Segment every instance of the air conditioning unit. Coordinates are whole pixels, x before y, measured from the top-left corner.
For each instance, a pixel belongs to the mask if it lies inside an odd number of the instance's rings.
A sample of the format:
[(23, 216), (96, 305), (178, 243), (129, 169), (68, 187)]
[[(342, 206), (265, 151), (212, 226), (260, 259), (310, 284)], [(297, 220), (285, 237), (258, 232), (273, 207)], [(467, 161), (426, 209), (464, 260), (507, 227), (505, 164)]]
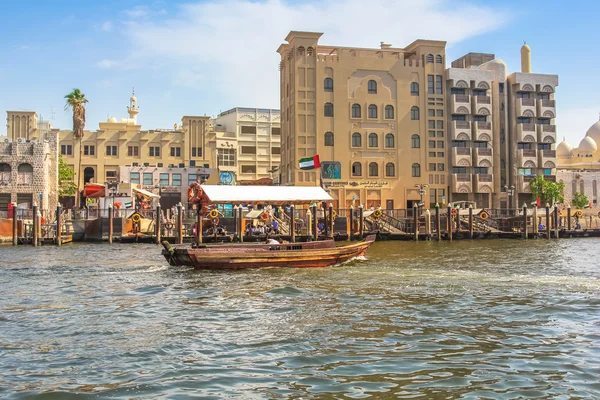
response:
[(162, 168), (163, 167), (163, 163), (157, 163), (157, 167)]
[(23, 139), (19, 138), (18, 137), (18, 141), (17, 139), (18, 143), (22, 143), (23, 141)]
[(134, 162), (133, 161), (132, 166), (136, 167), (140, 165), (136, 162)]

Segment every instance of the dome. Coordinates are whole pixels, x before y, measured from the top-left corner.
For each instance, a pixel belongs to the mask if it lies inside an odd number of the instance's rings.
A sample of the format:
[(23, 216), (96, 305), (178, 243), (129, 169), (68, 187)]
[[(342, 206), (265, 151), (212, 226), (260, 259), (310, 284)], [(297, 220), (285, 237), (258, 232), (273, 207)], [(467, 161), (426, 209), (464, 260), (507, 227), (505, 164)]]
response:
[(587, 130), (586, 137), (591, 137), (596, 143), (600, 143), (600, 121), (599, 121), (594, 124)]
[(591, 137), (587, 136), (580, 142), (578, 149), (579, 152), (585, 154), (589, 154), (593, 153), (597, 151), (597, 144)]
[(573, 147), (565, 140), (564, 140), (556, 146), (556, 153), (557, 157), (570, 157), (572, 153)]
[(117, 123), (117, 119), (115, 117), (111, 117), (107, 119), (107, 122), (110, 123)]

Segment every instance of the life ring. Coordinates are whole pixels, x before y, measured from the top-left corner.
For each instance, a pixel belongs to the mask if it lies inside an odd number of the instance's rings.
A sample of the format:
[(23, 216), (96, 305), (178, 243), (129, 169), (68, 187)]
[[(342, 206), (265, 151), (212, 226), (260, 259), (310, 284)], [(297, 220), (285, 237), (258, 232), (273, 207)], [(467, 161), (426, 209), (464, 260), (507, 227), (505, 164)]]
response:
[(188, 189), (188, 198), (189, 202), (194, 203), (199, 202), (201, 197), (203, 193), (201, 186), (198, 182), (193, 182)]
[(480, 213), (480, 219), (483, 220), (487, 220), (489, 218), (489, 214), (486, 212), (484, 211)]
[(458, 213), (458, 210), (456, 208), (452, 208), (452, 209), (451, 213), (454, 218)]
[(334, 210), (331, 211), (333, 212), (329, 214), (329, 219), (331, 220), (333, 217), (334, 221), (337, 217), (337, 212)]
[(581, 218), (583, 214), (581, 210), (577, 210), (574, 214), (575, 217), (580, 218)]
[(267, 212), (262, 212), (260, 215), (260, 219), (264, 222), (266, 222), (268, 220), (269, 216)]
[(218, 210), (216, 209), (212, 209), (209, 214), (210, 218), (214, 219), (218, 218), (219, 214)]
[(141, 220), (141, 218), (139, 214), (134, 214), (131, 218), (132, 222), (137, 223), (139, 223)]
[(165, 223), (165, 227), (167, 230), (171, 230), (173, 227), (173, 223), (169, 221)]
[(121, 204), (120, 202), (116, 202), (115, 204), (114, 202), (114, 206), (116, 209), (120, 209), (121, 208)]
[(376, 219), (378, 219), (382, 217), (382, 211), (380, 209), (376, 209), (373, 213), (373, 217)]

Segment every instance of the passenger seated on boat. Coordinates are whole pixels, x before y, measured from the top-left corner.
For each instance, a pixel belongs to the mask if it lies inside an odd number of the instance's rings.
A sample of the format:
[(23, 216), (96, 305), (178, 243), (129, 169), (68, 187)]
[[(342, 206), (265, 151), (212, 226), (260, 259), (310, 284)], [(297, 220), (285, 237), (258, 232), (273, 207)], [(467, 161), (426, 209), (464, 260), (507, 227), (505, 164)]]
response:
[(324, 224), (321, 222), (320, 221), (317, 225), (318, 232), (319, 234), (322, 233), (322, 232), (324, 228)]
[(266, 240), (266, 244), (281, 244), (276, 240), (271, 238), (270, 239), (268, 235), (267, 234)]
[(274, 233), (279, 233), (278, 231), (279, 225), (277, 221), (273, 221), (272, 224), (272, 228)]
[(538, 230), (541, 231), (545, 230), (545, 226), (544, 225), (540, 223), (538, 227)]

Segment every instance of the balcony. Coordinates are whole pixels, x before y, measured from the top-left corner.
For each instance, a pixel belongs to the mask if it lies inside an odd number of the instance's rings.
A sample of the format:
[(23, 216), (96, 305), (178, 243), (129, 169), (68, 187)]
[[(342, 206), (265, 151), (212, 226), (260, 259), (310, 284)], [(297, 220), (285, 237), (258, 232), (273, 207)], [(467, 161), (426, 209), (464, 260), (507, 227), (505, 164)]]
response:
[(527, 176), (519, 175), (517, 178), (517, 192), (520, 193), (531, 193), (531, 190), (529, 186), (529, 182), (536, 176)]
[(482, 167), (491, 167), (493, 164), (493, 153), (492, 148), (475, 148), (473, 152), (473, 166)]
[(536, 128), (535, 124), (517, 124), (517, 142), (524, 142), (531, 143), (536, 142), (537, 137), (536, 132)]
[(536, 117), (536, 100), (531, 98), (518, 98), (516, 102), (516, 117)]
[(488, 142), (492, 141), (492, 127), (491, 122), (473, 122), (473, 134), (474, 140), (479, 141), (488, 141)]
[(538, 127), (538, 142), (543, 143), (556, 143), (556, 125), (540, 124)]
[(545, 181), (556, 182), (556, 175), (544, 175), (543, 177)]
[(451, 96), (450, 104), (451, 114), (471, 114), (471, 104), (470, 95), (458, 95), (456, 94)]
[(451, 140), (470, 141), (471, 139), (471, 123), (467, 121), (452, 121), (450, 132)]
[(534, 149), (518, 149), (518, 168), (536, 168), (538, 164), (537, 155), (537, 151)]
[(451, 189), (453, 193), (472, 193), (473, 189), (472, 182), (472, 178), (471, 174), (451, 174)]
[[(492, 115), (491, 97), (487, 96), (472, 96), (472, 106), (473, 114), (488, 115)], [(482, 108), (486, 109), (488, 113), (484, 112), (481, 112)]]
[(474, 189), (476, 193), (489, 193), (493, 192), (493, 174), (474, 174)]
[(460, 166), (471, 167), (471, 149), (463, 147), (458, 147), (456, 148), (452, 148), (451, 158), (452, 166)]
[(552, 168), (552, 169), (556, 168), (556, 150), (541, 150), (538, 152), (539, 162), (538, 167), (541, 168)]
[(537, 102), (537, 114), (539, 117), (550, 118), (555, 118), (556, 114), (555, 105), (555, 100), (538, 99)]

